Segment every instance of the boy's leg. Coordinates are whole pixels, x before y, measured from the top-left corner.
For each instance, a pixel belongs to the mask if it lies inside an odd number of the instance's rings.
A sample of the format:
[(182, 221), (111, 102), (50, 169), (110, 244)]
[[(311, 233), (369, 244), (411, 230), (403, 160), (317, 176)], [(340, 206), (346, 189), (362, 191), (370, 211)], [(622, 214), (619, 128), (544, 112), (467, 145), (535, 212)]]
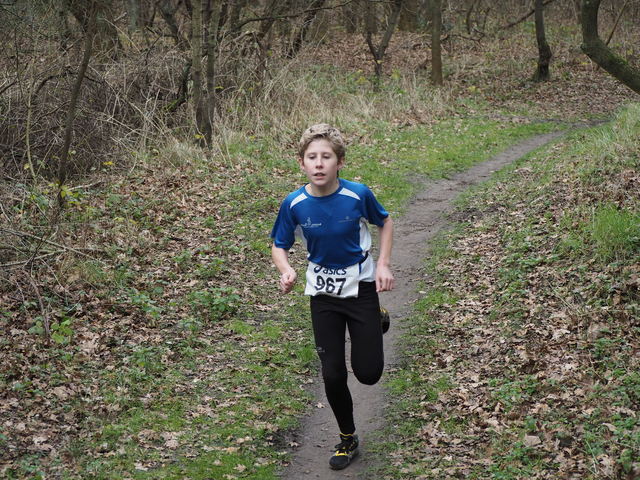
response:
[(338, 423), (341, 433), (346, 434), (352, 434), (355, 430), (353, 415), (353, 402), (347, 383), (348, 375), (345, 360), (345, 335), (346, 317), (339, 312), (345, 301), (322, 295), (311, 297), (311, 314), (316, 347), (322, 366), (322, 373), (327, 398)]
[(351, 341), (351, 361), (354, 374), (360, 382), (369, 385), (375, 384), (381, 377), (384, 366), (383, 335), (380, 319), (380, 305), (374, 282), (361, 282), (359, 288), (359, 295), (355, 302), (350, 303), (347, 313), (348, 317), (348, 325)]

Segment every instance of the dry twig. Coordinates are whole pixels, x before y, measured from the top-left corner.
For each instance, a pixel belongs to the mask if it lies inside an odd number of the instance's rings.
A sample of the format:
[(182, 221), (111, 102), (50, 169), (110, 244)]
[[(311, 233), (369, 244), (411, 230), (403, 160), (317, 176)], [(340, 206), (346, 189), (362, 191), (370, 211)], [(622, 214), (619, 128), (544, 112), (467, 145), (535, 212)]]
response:
[[(4, 227), (0, 227), (0, 230), (13, 235), (26, 237), (34, 239), (62, 249), (66, 251), (70, 251), (82, 256), (86, 257), (103, 264), (105, 263), (101, 260), (85, 253), (80, 250), (57, 243), (42, 237), (25, 232), (15, 230)], [(92, 249), (86, 249), (84, 250), (95, 251)]]
[(35, 292), (42, 315), (43, 327), (45, 331), (47, 341), (51, 340), (50, 339), (50, 321), (37, 285), (31, 274), (25, 270), (24, 270)]

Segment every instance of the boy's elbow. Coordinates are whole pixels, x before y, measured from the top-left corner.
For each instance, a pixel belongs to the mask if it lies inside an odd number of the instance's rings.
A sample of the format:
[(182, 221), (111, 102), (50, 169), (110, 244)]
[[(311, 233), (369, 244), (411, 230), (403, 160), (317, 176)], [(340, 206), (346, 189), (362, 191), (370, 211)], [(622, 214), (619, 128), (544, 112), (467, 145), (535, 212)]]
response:
[(277, 246), (274, 241), (272, 245), (271, 251), (273, 259), (279, 258), (286, 257), (288, 253), (288, 249), (282, 248)]

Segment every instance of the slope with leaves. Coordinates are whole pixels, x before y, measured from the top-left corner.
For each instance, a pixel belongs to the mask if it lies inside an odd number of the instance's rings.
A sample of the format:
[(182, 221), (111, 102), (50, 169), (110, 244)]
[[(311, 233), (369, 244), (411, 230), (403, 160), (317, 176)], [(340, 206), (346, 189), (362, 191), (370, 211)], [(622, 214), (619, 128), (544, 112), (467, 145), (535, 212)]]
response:
[[(302, 179), (293, 159), (284, 160), (275, 141), (253, 137), (242, 142), (226, 144), (227, 152), (205, 157), (199, 149), (181, 143), (152, 150), (119, 178), (105, 171), (102, 184), (76, 187), (56, 238), (60, 245), (73, 238), (74, 249), (56, 252), (57, 263), (33, 271), (33, 281), (40, 287), (44, 309), (35, 302), (20, 302), (20, 291), (28, 292), (27, 276), (11, 278), (16, 289), (0, 289), (0, 307), (6, 334), (0, 343), (2, 451), (3, 473), (11, 477), (60, 475), (70, 478), (211, 478), (272, 478), (285, 459), (288, 433), (310, 401), (306, 390), (316, 361), (306, 320), (306, 301), (302, 295), (279, 297), (270, 263), (268, 233), (281, 198)], [(352, 145), (346, 174), (386, 191), (385, 205), (399, 209), (415, 187), (405, 181), (409, 173), (441, 176), (466, 167), (526, 136), (555, 127), (549, 123), (501, 123), (483, 119), (453, 119), (399, 130), (384, 122), (358, 129), (357, 145)], [(13, 229), (42, 235), (42, 227), (23, 220), (37, 218), (38, 205), (32, 200), (10, 206), (22, 214), (14, 219)], [(44, 315), (50, 321), (51, 343), (46, 342)], [(292, 257), (299, 265), (305, 258), (298, 248)], [(52, 204), (43, 202), (39, 208), (55, 210)]]
[[(289, 428), (305, 404), (307, 395), (301, 388), (314, 358), (294, 302), (289, 299), (266, 304), (262, 299), (274, 287), (266, 277), (267, 216), (277, 205), (275, 190), (292, 174), (289, 168), (263, 164), (260, 172), (242, 155), (235, 156), (233, 164), (205, 158), (197, 149), (187, 147), (181, 156), (143, 158), (130, 173), (106, 188), (79, 189), (62, 225), (67, 236), (74, 239), (74, 246), (92, 251), (92, 260), (67, 251), (57, 257), (60, 263), (34, 275), (51, 312), (52, 343), (45, 342), (43, 314), (35, 304), (17, 301), (15, 290), (2, 290), (3, 323), (12, 327), (2, 342), (2, 448), (3, 473), (11, 478), (32, 473), (35, 478), (56, 472), (73, 478), (117, 478), (154, 476), (161, 465), (165, 476), (201, 470), (218, 475), (272, 471), (279, 462), (274, 450), (281, 451), (282, 430)], [(259, 182), (270, 174), (276, 181)], [(19, 289), (29, 288), (14, 279)], [(280, 323), (284, 315), (291, 325)]]
[(384, 448), (392, 460), (384, 478), (402, 479), (485, 478), (490, 479), (637, 478), (640, 473), (640, 421), (637, 410), (640, 399), (640, 178), (640, 108), (636, 104), (620, 114), (611, 125), (572, 134), (553, 146), (522, 161), (464, 200), (459, 213), (466, 221), (433, 254), (419, 309), (407, 329), (406, 365), (389, 383), (396, 396), (393, 438)]

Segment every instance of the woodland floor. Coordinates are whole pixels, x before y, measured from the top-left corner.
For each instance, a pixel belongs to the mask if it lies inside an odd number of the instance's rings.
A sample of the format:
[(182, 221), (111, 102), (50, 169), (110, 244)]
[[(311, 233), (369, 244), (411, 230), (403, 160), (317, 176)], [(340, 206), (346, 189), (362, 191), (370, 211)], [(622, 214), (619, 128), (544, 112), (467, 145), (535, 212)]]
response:
[[(290, 380), (297, 387), (315, 373), (313, 356), (304, 351), (280, 352), (278, 344), (304, 345), (308, 334), (295, 332), (285, 339), (271, 322), (275, 316), (271, 277), (265, 278), (266, 242), (252, 240), (269, 229), (274, 202), (295, 175), (270, 164), (268, 174), (282, 175), (283, 179), (245, 205), (241, 202), (254, 174), (254, 165), (242, 158), (234, 166), (217, 159), (205, 166), (183, 167), (178, 162), (162, 171), (142, 161), (136, 173), (90, 198), (80, 228), (72, 230), (68, 246), (110, 261), (109, 282), (123, 288), (104, 288), (105, 276), (86, 255), (54, 252), (61, 261), (43, 273), (52, 286), (47, 296), (64, 299), (74, 308), (54, 316), (59, 342), (54, 350), (37, 339), (38, 299), (24, 300), (32, 286), (15, 279), (13, 270), (6, 277), (20, 289), (0, 289), (3, 336), (0, 345), (3, 388), (0, 406), (0, 472), (22, 472), (13, 478), (36, 478), (39, 471), (67, 471), (69, 478), (89, 478), (86, 472), (100, 461), (129, 454), (128, 446), (154, 454), (135, 463), (136, 476), (176, 461), (175, 457), (192, 458), (201, 452), (235, 454), (249, 444), (294, 453), (289, 478), (328, 478), (326, 465), (335, 434), (327, 425), (328, 407), (313, 410), (325, 417), (309, 421), (298, 437), (289, 437), (292, 425), (279, 417), (297, 415), (305, 406), (290, 404), (281, 413), (257, 400), (271, 391), (257, 372), (248, 370), (245, 361), (252, 355), (265, 355), (258, 362), (266, 368), (295, 364)], [(560, 126), (605, 119), (637, 97), (597, 68), (578, 51), (579, 40), (556, 49), (551, 82), (536, 84), (527, 80), (535, 65), (534, 42), (527, 39), (507, 49), (453, 41), (445, 46), (448, 55), (457, 55), (445, 87), (456, 102), (449, 115), (491, 117), (509, 123), (544, 121)], [(455, 220), (440, 218), (446, 204), (461, 189), (483, 178), (498, 165), (485, 164), (442, 183), (427, 185), (424, 195), (437, 188), (443, 195), (434, 200), (419, 196), (400, 220), (396, 247), (400, 287), (382, 300), (394, 308), (394, 319), (399, 323), (415, 293), (422, 252), (427, 245), (427, 235)], [(342, 68), (357, 77), (371, 69), (363, 39), (337, 35), (313, 54), (315, 63)], [(397, 35), (389, 48), (388, 71), (413, 72), (423, 56), (425, 35)], [(265, 436), (251, 440), (242, 430), (229, 432), (235, 418), (219, 418), (216, 411), (234, 404), (239, 412), (257, 408), (249, 424)], [(177, 398), (199, 399), (180, 414), (180, 421), (156, 415), (155, 406)], [(366, 443), (380, 425), (384, 396), (377, 389), (370, 413), (357, 421), (372, 428), (363, 437)], [(194, 320), (200, 310), (211, 307), (223, 318), (246, 315), (247, 322), (223, 322), (203, 327)], [(434, 121), (420, 104), (395, 120), (396, 128)], [(185, 426), (186, 421), (209, 420), (219, 426), (220, 438), (197, 438), (198, 424)], [(164, 384), (148, 383), (179, 362), (185, 362), (179, 376)], [(252, 468), (262, 468), (261, 460), (246, 468), (235, 459), (227, 478), (246, 478)], [(135, 416), (136, 428), (118, 423), (120, 416), (135, 410), (150, 417), (144, 421)], [(204, 397), (198, 387), (227, 372), (238, 376), (212, 386)], [(260, 340), (245, 340), (254, 328), (274, 337), (265, 350)], [(279, 301), (276, 308), (292, 319), (301, 305)], [(214, 281), (223, 285), (212, 297), (193, 296)], [(341, 475), (353, 477), (371, 466), (363, 459)], [(438, 207), (426, 218), (411, 209), (422, 209), (423, 202)], [(495, 241), (489, 236), (478, 247), (490, 255)], [(232, 352), (242, 348), (245, 358), (225, 358), (227, 344)], [(501, 158), (505, 164), (524, 154), (509, 150)], [(397, 346), (389, 349), (391, 371), (396, 367)], [(117, 478), (130, 478), (131, 464), (119, 469)], [(444, 369), (452, 362), (447, 356), (433, 361)], [(311, 455), (296, 456), (296, 451), (311, 447)], [(410, 232), (424, 235), (410, 245)], [(252, 286), (242, 283), (248, 274), (255, 277)], [(440, 435), (433, 430), (422, 432), (425, 438)], [(523, 363), (537, 361), (524, 351)], [(487, 68), (487, 58), (493, 58), (497, 68)], [(460, 397), (457, 401), (463, 406), (474, 399)], [(453, 326), (453, 340), (463, 327)], [(182, 435), (187, 428), (195, 433), (192, 438)], [(38, 226), (32, 232), (42, 234), (46, 227)], [(473, 374), (469, 373), (469, 388), (474, 388)], [(394, 342), (393, 332), (386, 338), (391, 346)], [(24, 227), (18, 218), (12, 228)], [(74, 442), (87, 445), (81, 452)], [(161, 425), (161, 434), (149, 425)], [(109, 472), (94, 477), (109, 478)], [(637, 186), (637, 175), (629, 181)], [(355, 55), (334, 54), (355, 51)]]

